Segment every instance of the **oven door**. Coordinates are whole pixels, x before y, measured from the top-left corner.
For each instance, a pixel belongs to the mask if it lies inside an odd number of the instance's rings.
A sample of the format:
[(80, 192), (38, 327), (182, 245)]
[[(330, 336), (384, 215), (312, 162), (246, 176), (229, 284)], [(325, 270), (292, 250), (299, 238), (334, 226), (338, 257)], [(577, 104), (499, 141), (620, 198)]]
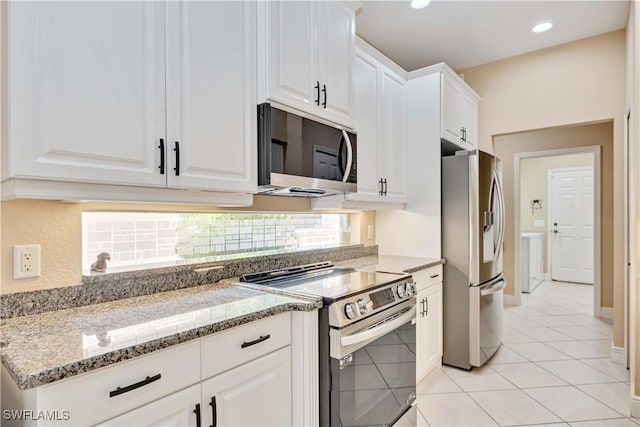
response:
[(330, 334), (331, 368), (331, 426), (354, 426), (391, 425), (405, 413), (415, 402), (416, 371), (415, 364), (416, 339), (415, 322), (415, 297), (359, 322), (341, 329), (331, 329)]

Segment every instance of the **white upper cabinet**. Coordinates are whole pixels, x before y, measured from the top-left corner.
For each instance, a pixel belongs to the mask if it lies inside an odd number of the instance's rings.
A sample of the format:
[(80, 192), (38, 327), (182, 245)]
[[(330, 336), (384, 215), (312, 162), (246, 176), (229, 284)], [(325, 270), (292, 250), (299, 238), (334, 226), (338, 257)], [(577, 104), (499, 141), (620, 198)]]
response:
[(256, 5), (252, 2), (183, 2), (168, 2), (167, 61), (167, 112), (168, 186), (172, 188), (249, 192), (256, 191), (257, 120), (256, 101)]
[(165, 5), (157, 2), (11, 2), (9, 6), (8, 74), (9, 146), (2, 177), (41, 178), (76, 181), (154, 186), (165, 186), (165, 180), (158, 169), (160, 160), (160, 139), (165, 138)]
[(348, 126), (352, 121), (353, 101), (352, 81), (353, 77), (354, 41), (354, 11), (336, 2), (318, 2), (319, 18), (325, 24), (319, 28), (319, 74), (322, 85), (321, 92), (322, 97), (321, 104), (326, 111), (326, 118)]
[(402, 202), (406, 201), (407, 162), (406, 158), (407, 144), (407, 106), (405, 86), (407, 82), (401, 77), (383, 67), (381, 71), (381, 110), (379, 152), (379, 169), (382, 180), (382, 197), (390, 201)]
[(475, 148), (478, 148), (478, 100), (466, 94), (463, 98), (464, 135), (464, 142)]
[(268, 48), (267, 52), (268, 72), (268, 98), (304, 110), (310, 110), (316, 112), (319, 105), (320, 82), (317, 73), (318, 69), (317, 36), (317, 7), (313, 2), (299, 1), (264, 2), (267, 9), (267, 32)]
[(352, 83), (353, 57), (355, 38), (355, 11), (348, 5), (338, 2), (284, 1), (261, 2), (263, 21), (259, 27), (264, 27), (264, 40), (260, 54), (262, 70), (260, 78), (260, 99), (264, 101), (270, 100), (319, 117), (350, 128), (352, 127), (353, 93)]
[(442, 93), (441, 108), (442, 114), (441, 133), (441, 138), (453, 143), (464, 149), (475, 149), (478, 145), (477, 137), (478, 131), (478, 107), (479, 97), (452, 71), (447, 67), (443, 65), (441, 76), (441, 89)]
[(394, 203), (404, 203), (406, 199), (406, 191), (407, 113), (406, 80), (368, 53), (356, 48), (354, 73), (355, 97), (355, 124), (358, 131), (357, 137), (358, 157), (358, 190), (356, 194), (347, 194), (347, 200), (362, 200), (371, 202)]
[(380, 184), (378, 143), (380, 105), (379, 70), (380, 65), (372, 58), (366, 55), (357, 53), (355, 57), (354, 69), (355, 101), (354, 122), (358, 130), (357, 139), (358, 149), (357, 154), (358, 194), (371, 196), (377, 198), (381, 190)]
[[(16, 198), (20, 183), (35, 179), (58, 182), (48, 186), (43, 198), (80, 198), (114, 200), (122, 193), (123, 200), (135, 200), (139, 190), (112, 190), (106, 187), (87, 187), (87, 183), (156, 188), (152, 196), (139, 198), (146, 201), (185, 201), (184, 193), (166, 189), (194, 189), (220, 192), (218, 200), (211, 193), (190, 199), (211, 203), (222, 200), (232, 204), (231, 196), (254, 192), (257, 186), (256, 111), (257, 93), (256, 69), (257, 19), (255, 2), (53, 2), (12, 2), (9, 6), (8, 54), (9, 134), (5, 149), (3, 182), (11, 178)], [(28, 197), (41, 197), (31, 185)]]

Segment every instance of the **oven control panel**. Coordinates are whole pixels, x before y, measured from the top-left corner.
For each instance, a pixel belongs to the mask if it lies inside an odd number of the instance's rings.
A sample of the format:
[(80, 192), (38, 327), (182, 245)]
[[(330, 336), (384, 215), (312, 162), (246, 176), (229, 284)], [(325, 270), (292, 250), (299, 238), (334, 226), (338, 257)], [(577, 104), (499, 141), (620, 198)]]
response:
[(373, 290), (363, 292), (348, 298), (343, 299), (335, 302), (328, 307), (329, 313), (329, 322), (331, 326), (340, 327), (350, 324), (383, 310), (398, 303), (409, 299), (415, 297), (417, 290), (415, 284), (412, 280), (411, 276), (405, 276), (393, 283), (379, 287)]

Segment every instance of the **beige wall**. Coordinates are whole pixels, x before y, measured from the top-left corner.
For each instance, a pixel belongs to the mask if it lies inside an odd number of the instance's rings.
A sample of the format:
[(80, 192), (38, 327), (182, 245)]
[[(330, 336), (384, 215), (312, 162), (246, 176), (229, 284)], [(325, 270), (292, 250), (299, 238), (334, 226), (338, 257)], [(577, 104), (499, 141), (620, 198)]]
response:
[[(623, 118), (626, 99), (625, 87), (626, 63), (625, 31), (621, 30), (464, 70), (465, 79), (482, 97), (479, 109), (479, 143), (482, 150), (493, 151), (493, 139), (498, 135), (576, 124), (613, 120), (613, 185), (611, 189), (613, 196), (612, 230), (602, 235), (614, 237), (606, 243), (613, 256), (609, 270), (609, 283), (603, 283), (603, 305), (614, 305), (614, 344), (621, 347), (623, 341), (623, 278), (624, 267), (623, 252), (624, 243), (623, 232)], [(513, 256), (505, 249), (505, 271), (513, 269)]]
[[(32, 200), (15, 200), (0, 203), (1, 226), (2, 232), (0, 257), (1, 261), (1, 280), (0, 293), (9, 293), (72, 285), (80, 282), (82, 271), (82, 261), (81, 242), (82, 238), (81, 215), (83, 210), (167, 211), (174, 212), (197, 211), (237, 211), (238, 209), (218, 209), (212, 206), (117, 203), (70, 203), (54, 201)], [(20, 244), (41, 244), (41, 278), (13, 280), (13, 246)], [(242, 211), (269, 211), (302, 212), (311, 210), (309, 199), (268, 196), (254, 196), (254, 205), (250, 208), (243, 208)], [(355, 212), (351, 219), (353, 243), (375, 244), (375, 239), (367, 239), (367, 226), (375, 224), (375, 211)]]
[(613, 233), (613, 170), (612, 123), (606, 123), (578, 126), (569, 126), (532, 131), (494, 137), (494, 152), (503, 162), (503, 180), (507, 221), (505, 229), (504, 258), (504, 273), (507, 279), (508, 287), (505, 293), (513, 296), (514, 260), (514, 223), (508, 219), (514, 217), (514, 157), (516, 153), (535, 152), (565, 148), (572, 148), (597, 145), (601, 146), (601, 171), (602, 175), (601, 184), (601, 226), (602, 237), (601, 246), (601, 295), (602, 307), (613, 307), (613, 239), (609, 238)]
[[(631, 345), (629, 353), (630, 358), (632, 389), (636, 397), (640, 395), (640, 276), (640, 134), (637, 129), (640, 122), (640, 112), (638, 108), (640, 101), (640, 8), (636, 2), (631, 2), (630, 11), (627, 23), (627, 87), (628, 103), (631, 113), (629, 131), (629, 136), (631, 148), (630, 153), (631, 177), (631, 191), (635, 200), (635, 206), (631, 206), (631, 216), (630, 221), (635, 230), (634, 236), (635, 242), (635, 254), (630, 254), (633, 256), (630, 283), (631, 306), (633, 310), (630, 314), (629, 322), (631, 327), (635, 329), (635, 335), (629, 335)], [(640, 417), (637, 413), (632, 415)], [(635, 208), (635, 215), (632, 214)]]
[[(582, 154), (555, 156), (523, 159), (520, 164), (520, 206), (521, 232), (543, 232), (544, 243), (543, 247), (544, 253), (543, 269), (547, 273), (547, 266), (548, 252), (547, 241), (549, 234), (549, 225), (547, 221), (547, 217), (549, 202), (549, 196), (547, 192), (548, 170), (553, 169), (580, 167), (589, 167), (593, 165), (593, 155), (588, 153)], [(542, 201), (542, 209), (531, 210), (531, 202), (534, 198)], [(544, 226), (535, 225), (535, 220), (543, 220)]]

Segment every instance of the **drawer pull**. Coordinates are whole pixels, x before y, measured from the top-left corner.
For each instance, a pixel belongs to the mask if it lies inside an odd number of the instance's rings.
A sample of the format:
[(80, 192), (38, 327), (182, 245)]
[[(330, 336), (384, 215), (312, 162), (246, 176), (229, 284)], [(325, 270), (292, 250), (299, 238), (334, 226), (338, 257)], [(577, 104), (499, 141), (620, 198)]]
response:
[(431, 279), (439, 277), (439, 274), (433, 274), (435, 275), (430, 275), (430, 278), (433, 278)]
[(114, 397), (128, 392), (144, 386), (161, 379), (161, 374), (157, 374), (151, 377), (148, 376), (143, 380), (125, 387), (119, 387), (115, 390), (109, 392), (109, 398)]
[(252, 346), (261, 342), (265, 341), (270, 338), (270, 334), (268, 334), (264, 336), (260, 336), (258, 339), (251, 341), (247, 342), (243, 342), (241, 345), (241, 348), (244, 348)]

